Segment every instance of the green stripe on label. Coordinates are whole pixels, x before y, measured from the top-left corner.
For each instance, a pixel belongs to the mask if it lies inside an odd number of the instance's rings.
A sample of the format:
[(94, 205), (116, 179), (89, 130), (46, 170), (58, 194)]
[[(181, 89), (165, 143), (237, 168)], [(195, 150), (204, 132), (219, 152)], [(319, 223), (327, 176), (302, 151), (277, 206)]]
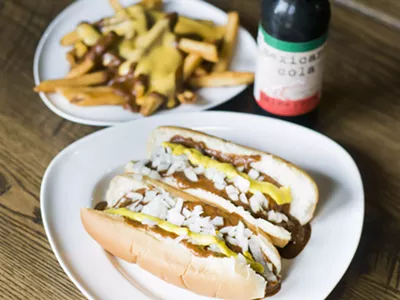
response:
[(282, 41), (270, 35), (263, 29), (260, 24), (259, 29), (263, 35), (265, 42), (272, 47), (282, 51), (291, 52), (307, 52), (315, 49), (323, 45), (326, 41), (328, 36), (328, 32), (316, 39), (308, 42), (299, 43)]

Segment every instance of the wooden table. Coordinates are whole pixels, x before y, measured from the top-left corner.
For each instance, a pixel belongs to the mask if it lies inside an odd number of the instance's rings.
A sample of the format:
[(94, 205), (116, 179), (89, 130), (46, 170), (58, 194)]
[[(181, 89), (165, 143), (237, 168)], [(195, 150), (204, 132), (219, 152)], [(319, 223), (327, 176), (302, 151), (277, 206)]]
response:
[[(400, 299), (400, 78), (400, 30), (398, 26), (400, 19), (398, 0), (337, 0), (341, 4), (335, 5), (331, 29), (323, 98), (315, 128), (343, 145), (355, 159), (362, 173), (366, 195), (366, 214), (363, 234), (357, 253), (346, 274), (328, 299)], [(35, 47), (47, 24), (73, 0), (1, 0), (0, 5), (0, 202), (0, 299), (83, 299), (82, 295), (63, 272), (51, 250), (43, 229), (39, 205), (39, 195), (41, 180), (46, 167), (55, 155), (67, 145), (99, 128), (80, 125), (62, 119), (51, 112), (33, 92), (32, 64)], [(210, 2), (226, 10), (235, 9), (241, 13), (242, 24), (255, 35), (257, 27), (259, 0), (214, 0)], [(255, 112), (251, 88), (219, 109)]]

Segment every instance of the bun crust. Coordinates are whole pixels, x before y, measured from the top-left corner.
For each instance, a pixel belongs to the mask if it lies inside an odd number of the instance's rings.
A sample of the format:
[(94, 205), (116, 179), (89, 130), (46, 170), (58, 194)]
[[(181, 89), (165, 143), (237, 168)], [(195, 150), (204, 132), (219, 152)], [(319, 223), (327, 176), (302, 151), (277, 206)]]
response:
[(147, 149), (149, 156), (163, 142), (170, 141), (172, 137), (178, 135), (186, 138), (190, 138), (196, 141), (205, 143), (207, 147), (225, 153), (240, 155), (260, 155), (262, 160), (251, 163), (251, 167), (266, 174), (284, 186), (289, 186), (291, 190), (293, 199), (290, 208), (290, 214), (298, 220), (303, 225), (307, 224), (312, 218), (318, 201), (318, 189), (316, 184), (312, 178), (303, 170), (297, 166), (275, 155), (255, 149), (240, 145), (200, 132), (185, 128), (170, 126), (162, 126), (154, 130), (148, 140)]
[(95, 240), (106, 250), (112, 254), (128, 262), (135, 263), (163, 280), (201, 295), (227, 299), (255, 299), (264, 297), (267, 281), (251, 269), (248, 265), (233, 258), (201, 257), (195, 255), (185, 246), (176, 242), (172, 239), (160, 235), (144, 228), (132, 226), (121, 217), (90, 209), (82, 208), (81, 213), (81, 219), (84, 227), (91, 237)]

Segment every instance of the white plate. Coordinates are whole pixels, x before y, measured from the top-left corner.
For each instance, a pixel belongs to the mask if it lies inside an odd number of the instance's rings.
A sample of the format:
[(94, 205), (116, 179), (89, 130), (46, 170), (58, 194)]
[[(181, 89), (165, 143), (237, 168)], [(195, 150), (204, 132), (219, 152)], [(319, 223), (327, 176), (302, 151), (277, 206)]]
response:
[(62, 151), (52, 162), (45, 173), (41, 189), (41, 208), (45, 229), (54, 252), (64, 270), (86, 297), (93, 299), (207, 299), (168, 284), (135, 266), (108, 255), (90, 237), (84, 230), (80, 222), (79, 211), (81, 207), (93, 207), (96, 202), (102, 199), (110, 179), (131, 159), (145, 158), (145, 144), (150, 131), (161, 125), (180, 125), (200, 130), (253, 147), (277, 154), (303, 167), (315, 178), (320, 190), (320, 199), (316, 215), (312, 223), (312, 233), (310, 241), (304, 251), (294, 260), (284, 262), (282, 290), (272, 299), (324, 299), (331, 291), (343, 275), (352, 259), (358, 244), (362, 228), (364, 209), (364, 198), (362, 182), (358, 169), (350, 155), (340, 146), (325, 136), (305, 128), (289, 123), (269, 118), (245, 114), (222, 112), (205, 112), (189, 114), (157, 116), (123, 124), (94, 133), (74, 143)]
[[(112, 15), (113, 11), (106, 0), (81, 0), (72, 4), (59, 14), (47, 28), (37, 47), (34, 62), (34, 77), (36, 85), (45, 80), (61, 78), (68, 74), (69, 66), (65, 58), (65, 54), (70, 48), (60, 46), (60, 40), (62, 36), (71, 31), (82, 21), (96, 21), (103, 17)], [(121, 107), (115, 106), (81, 107), (70, 104), (62, 95), (40, 93), (40, 97), (51, 110), (62, 117), (71, 121), (89, 125), (102, 126), (114, 125), (121, 122), (142, 118), (141, 114), (128, 112)], [(199, 101), (194, 105), (183, 105), (171, 110), (158, 112), (158, 114), (167, 114), (183, 112), (194, 112), (208, 109), (224, 103), (244, 90), (246, 85), (232, 87), (218, 88), (204, 88), (198, 91)], [(201, 19), (209, 19), (218, 24), (226, 24), (227, 14), (221, 10), (206, 2), (194, 0), (165, 0), (165, 11), (174, 11), (189, 17)], [(231, 67), (235, 71), (255, 71), (257, 44), (248, 31), (240, 27), (236, 49)], [(133, 0), (123, 0), (122, 3), (126, 5), (132, 4)]]

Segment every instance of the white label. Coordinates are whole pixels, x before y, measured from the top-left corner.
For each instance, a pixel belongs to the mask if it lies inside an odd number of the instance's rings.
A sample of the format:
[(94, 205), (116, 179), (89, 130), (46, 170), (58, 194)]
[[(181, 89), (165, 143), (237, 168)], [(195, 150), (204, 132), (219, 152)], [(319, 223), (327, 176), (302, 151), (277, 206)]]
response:
[[(280, 50), (273, 47), (266, 43), (262, 32), (259, 29), (258, 40), (259, 50), (255, 80), (254, 95), (256, 99), (263, 108), (267, 110), (269, 106), (276, 106), (279, 101), (285, 102), (290, 101), (292, 105), (283, 109), (282, 115), (293, 115), (305, 113), (305, 110), (310, 110), (316, 106), (320, 97), (322, 82), (324, 51), (325, 43), (321, 46), (310, 51), (304, 52), (289, 52)], [(315, 105), (310, 103), (306, 105), (302, 104), (302, 108), (294, 106), (296, 101), (300, 102), (309, 101), (315, 102)]]

